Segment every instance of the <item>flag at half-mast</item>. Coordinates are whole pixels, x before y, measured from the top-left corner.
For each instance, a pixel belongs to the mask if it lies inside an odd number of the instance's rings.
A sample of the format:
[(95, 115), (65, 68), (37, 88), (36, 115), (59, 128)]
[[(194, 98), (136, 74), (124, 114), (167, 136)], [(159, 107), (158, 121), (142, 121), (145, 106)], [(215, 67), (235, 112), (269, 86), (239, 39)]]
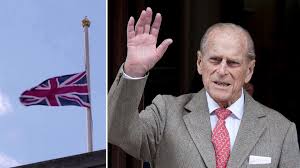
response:
[(87, 79), (86, 71), (74, 74), (59, 76), (47, 79), (38, 85), (30, 89), (25, 91), (21, 94), (20, 99), (21, 103), (26, 106), (36, 105), (55, 106), (68, 106), (66, 105), (80, 106), (90, 108), (90, 104)]

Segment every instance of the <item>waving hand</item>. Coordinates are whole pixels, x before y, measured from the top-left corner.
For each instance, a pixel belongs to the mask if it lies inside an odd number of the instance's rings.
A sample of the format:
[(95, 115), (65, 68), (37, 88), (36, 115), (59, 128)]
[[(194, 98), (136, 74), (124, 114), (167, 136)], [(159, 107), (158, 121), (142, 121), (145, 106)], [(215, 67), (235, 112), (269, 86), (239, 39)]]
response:
[(166, 39), (156, 48), (157, 43), (157, 39), (162, 19), (161, 15), (158, 12), (156, 15), (152, 25), (151, 26), (152, 16), (152, 10), (148, 7), (147, 9), (142, 11), (140, 16), (134, 28), (134, 18), (130, 17), (127, 28), (127, 57), (124, 66), (124, 70), (126, 74), (132, 77), (141, 77), (145, 75), (161, 58), (167, 49), (170, 44), (172, 43), (172, 39)]

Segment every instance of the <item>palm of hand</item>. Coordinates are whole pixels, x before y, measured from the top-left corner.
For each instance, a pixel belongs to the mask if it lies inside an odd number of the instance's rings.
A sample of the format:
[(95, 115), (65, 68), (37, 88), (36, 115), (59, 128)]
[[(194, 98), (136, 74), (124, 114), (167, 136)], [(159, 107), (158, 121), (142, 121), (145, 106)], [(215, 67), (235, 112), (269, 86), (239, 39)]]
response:
[(127, 57), (126, 61), (128, 61), (128, 63), (132, 65), (136, 65), (138, 64), (145, 69), (141, 71), (146, 72), (152, 68), (156, 63), (158, 61), (156, 45), (156, 37), (150, 34), (140, 34), (131, 39), (128, 39), (127, 45), (128, 49)]

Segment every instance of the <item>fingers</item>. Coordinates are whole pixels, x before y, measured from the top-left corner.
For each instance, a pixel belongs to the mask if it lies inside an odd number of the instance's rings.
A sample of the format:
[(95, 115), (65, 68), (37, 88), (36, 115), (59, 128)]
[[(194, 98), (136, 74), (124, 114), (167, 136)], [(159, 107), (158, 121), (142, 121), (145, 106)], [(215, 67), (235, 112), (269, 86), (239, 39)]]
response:
[(144, 33), (149, 33), (150, 31), (150, 27), (152, 19), (152, 9), (149, 7), (147, 7), (146, 11), (144, 10), (142, 11), (140, 16), (135, 27), (135, 29), (136, 35)]
[(160, 27), (162, 19), (162, 18), (160, 13), (157, 13), (155, 17), (155, 19), (152, 25), (150, 34), (156, 37), (158, 37)]
[(144, 9), (141, 13), (141, 14), (136, 24), (135, 29), (136, 35), (141, 34), (144, 32), (144, 28), (147, 18), (146, 19), (147, 15), (145, 10)]
[(147, 7), (146, 12), (145, 24), (144, 29), (144, 33), (149, 34), (150, 30), (150, 27), (152, 19), (152, 9), (149, 7)]
[(134, 24), (134, 18), (132, 17), (131, 16), (128, 22), (127, 29), (127, 38), (130, 39), (134, 38), (135, 37)]
[(165, 40), (158, 46), (156, 52), (157, 50), (157, 56), (159, 60), (162, 56), (163, 56), (166, 51), (168, 47), (173, 41), (172, 39), (167, 39)]
[(159, 31), (162, 19), (161, 14), (159, 13), (156, 14), (154, 21), (151, 28), (152, 15), (153, 13), (151, 8), (149, 7), (147, 7), (147, 9), (142, 11), (138, 20), (136, 24), (134, 30), (133, 28), (134, 24), (134, 20), (131, 16), (128, 23), (128, 28), (127, 33), (128, 33), (130, 32), (130, 34), (126, 34), (131, 36), (129, 37), (132, 37), (132, 33), (131, 32), (134, 31), (136, 36), (137, 35), (144, 33), (148, 34), (149, 33), (157, 38)]

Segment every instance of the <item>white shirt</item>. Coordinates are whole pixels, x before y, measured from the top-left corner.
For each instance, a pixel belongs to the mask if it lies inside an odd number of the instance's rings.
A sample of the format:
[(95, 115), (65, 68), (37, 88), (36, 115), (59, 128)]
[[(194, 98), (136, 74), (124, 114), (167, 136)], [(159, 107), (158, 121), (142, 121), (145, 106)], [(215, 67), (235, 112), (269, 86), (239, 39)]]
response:
[(123, 67), (122, 69), (123, 73), (122, 71), (123, 74), (125, 79), (127, 79), (136, 80), (145, 78), (147, 75), (146, 75), (142, 77), (132, 77), (128, 75), (125, 73)]
[[(240, 98), (230, 106), (227, 109), (231, 111), (233, 113), (225, 120), (226, 124), (225, 125), (229, 133), (230, 139), (230, 144), (231, 150), (232, 150), (238, 131), (241, 121), (244, 111), (244, 94), (242, 89), (242, 93)], [(218, 120), (218, 119), (214, 111), (220, 107), (209, 95), (206, 91), (206, 95), (208, 104), (208, 110), (209, 108), (211, 126), (212, 130), (214, 129)]]

